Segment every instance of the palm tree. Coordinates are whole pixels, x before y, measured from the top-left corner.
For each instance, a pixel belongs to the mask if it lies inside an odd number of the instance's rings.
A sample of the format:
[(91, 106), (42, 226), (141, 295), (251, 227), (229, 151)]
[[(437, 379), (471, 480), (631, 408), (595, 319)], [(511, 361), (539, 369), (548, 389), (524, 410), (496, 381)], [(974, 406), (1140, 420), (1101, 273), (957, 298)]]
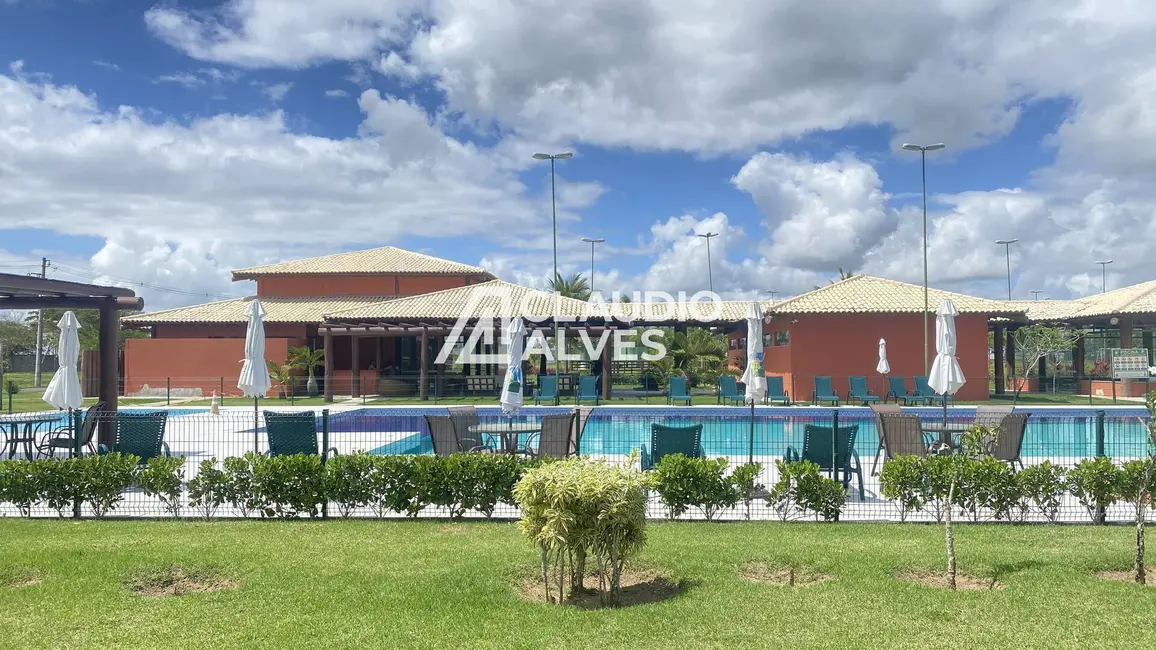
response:
[(548, 284), (550, 292), (556, 292), (565, 297), (572, 298), (584, 301), (588, 301), (591, 295), (591, 291), (586, 280), (581, 274), (577, 272), (565, 278), (559, 274)]
[[(836, 282), (846, 280), (856, 276), (858, 274), (853, 271), (846, 271), (841, 267), (838, 268), (839, 276), (838, 280), (829, 280), (829, 284), (835, 284)], [(813, 288), (815, 290), (822, 288), (820, 285), (814, 285)]]
[(308, 374), (307, 389), (309, 396), (316, 396), (318, 392), (317, 388), (317, 384), (314, 373), (316, 366), (321, 365), (325, 360), (325, 354), (324, 349), (311, 349), (304, 346), (289, 349), (290, 357), (290, 362), (294, 368), (306, 370)]
[(292, 380), (292, 371), (294, 367), (292, 363), (278, 364), (267, 360), (267, 365), (270, 377), (278, 383), (278, 399), (285, 399), (285, 388), (291, 384)]

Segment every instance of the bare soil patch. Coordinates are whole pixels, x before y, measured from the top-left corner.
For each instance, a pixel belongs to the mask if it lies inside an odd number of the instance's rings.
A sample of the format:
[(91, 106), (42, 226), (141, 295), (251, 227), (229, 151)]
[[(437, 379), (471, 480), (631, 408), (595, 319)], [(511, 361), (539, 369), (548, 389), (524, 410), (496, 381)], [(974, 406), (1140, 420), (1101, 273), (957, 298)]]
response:
[(10, 567), (0, 569), (0, 587), (15, 589), (20, 589), (34, 586), (42, 582), (42, 576), (39, 570), (29, 567)]
[[(1133, 572), (1129, 570), (1125, 571), (1117, 570), (1106, 570), (1095, 573), (1097, 577), (1105, 580), (1109, 580), (1135, 583)], [(1156, 572), (1147, 572), (1145, 586), (1156, 586)]]
[[(686, 582), (674, 580), (660, 572), (650, 569), (634, 569), (628, 568), (623, 571), (620, 581), (621, 586), (620, 607), (628, 607), (660, 602), (667, 600), (685, 592), (687, 586)], [(598, 589), (598, 574), (592, 573), (586, 577), (583, 590), (572, 594), (568, 591), (566, 601), (562, 604), (583, 609), (598, 609), (604, 607)], [(525, 577), (516, 586), (517, 593), (524, 600), (543, 604), (547, 604), (546, 591), (540, 577)], [(552, 585), (549, 592), (551, 599), (557, 598), (557, 585)]]
[(236, 588), (238, 583), (213, 570), (195, 569), (178, 565), (155, 570), (140, 572), (130, 577), (124, 582), (124, 586), (138, 595), (157, 597), (164, 596), (178, 596), (207, 593)]
[(739, 574), (742, 579), (755, 583), (779, 586), (804, 587), (836, 580), (834, 575), (823, 573), (806, 566), (778, 566), (762, 562), (750, 562), (739, 567)]
[[(896, 578), (900, 580), (919, 583), (927, 586), (945, 589), (949, 589), (949, 577), (946, 571), (910, 570), (896, 574)], [(956, 578), (956, 590), (1002, 590), (1005, 585), (993, 579), (977, 577), (957, 571)]]

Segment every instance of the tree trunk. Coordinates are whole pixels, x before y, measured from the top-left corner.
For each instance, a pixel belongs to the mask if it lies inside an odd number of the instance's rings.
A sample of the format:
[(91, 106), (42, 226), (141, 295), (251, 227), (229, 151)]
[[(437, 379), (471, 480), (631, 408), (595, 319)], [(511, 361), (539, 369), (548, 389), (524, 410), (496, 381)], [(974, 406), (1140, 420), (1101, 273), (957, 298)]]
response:
[(950, 486), (945, 515), (945, 531), (947, 558), (948, 584), (950, 590), (956, 590), (956, 563), (952, 525), (952, 505), (955, 487), (955, 478), (953, 477)]
[(586, 549), (583, 547), (578, 547), (574, 552), (574, 556), (571, 567), (571, 594), (580, 593), (584, 588), (584, 578), (586, 559)]
[(1146, 505), (1143, 493), (1138, 497), (1136, 524), (1136, 547), (1135, 564), (1134, 569), (1135, 573), (1134, 577), (1136, 582), (1142, 585), (1146, 584), (1146, 573), (1144, 560)]
[(318, 389), (316, 380), (314, 374), (310, 371), (307, 382), (307, 392), (310, 397), (316, 397), (318, 393)]

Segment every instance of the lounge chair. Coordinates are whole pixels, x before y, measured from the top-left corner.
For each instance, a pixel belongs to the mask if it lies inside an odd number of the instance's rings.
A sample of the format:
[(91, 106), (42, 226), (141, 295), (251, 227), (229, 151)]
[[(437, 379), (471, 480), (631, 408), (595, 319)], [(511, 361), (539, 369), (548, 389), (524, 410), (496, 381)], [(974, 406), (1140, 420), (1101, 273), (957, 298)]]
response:
[(573, 453), (580, 456), (582, 435), (593, 411), (592, 407), (579, 406), (575, 411), (575, 415), (573, 439)]
[(657, 424), (651, 424), (651, 443), (649, 451), (644, 443), (641, 448), (641, 467), (643, 471), (653, 469), (664, 456), (674, 454), (682, 454), (688, 457), (699, 458), (706, 456), (701, 445), (702, 424), (684, 427), (675, 427)]
[(835, 471), (837, 480), (841, 471), (843, 489), (849, 489), (852, 473), (858, 476), (859, 501), (865, 500), (863, 477), (861, 465), (858, 455), (854, 448), (858, 425), (838, 428), (837, 439), (833, 441), (833, 428), (813, 425), (805, 425), (803, 448), (801, 455), (794, 447), (788, 447), (784, 459), (789, 462), (804, 460), (817, 464), (821, 470)]
[(470, 404), (465, 406), (453, 406), (447, 407), (447, 411), (451, 418), (454, 424), (456, 435), (460, 438), (465, 437), (471, 440), (476, 440), (480, 445), (492, 446), (492, 437), (485, 434), (480, 434), (470, 433), (469, 429), (474, 426), (480, 424), (480, 419), (476, 408)]
[(880, 416), (884, 414), (901, 414), (901, 409), (899, 404), (888, 404), (871, 404), (870, 407), (875, 417), (875, 423), (879, 441), (878, 448), (873, 463), (871, 474), (873, 477), (877, 472), (877, 467), (885, 446), (885, 440), (883, 434), (883, 427)]
[(853, 376), (849, 378), (849, 388), (847, 402), (852, 403), (857, 402), (864, 405), (880, 401), (880, 398), (868, 389), (867, 384), (866, 376)]
[(999, 426), (1004, 417), (1013, 413), (1014, 407), (1001, 405), (993, 406), (982, 406), (977, 406), (974, 421), (975, 424), (990, 426)]
[[(300, 454), (315, 455), (320, 454), (317, 433), (317, 419), (314, 411), (294, 412), (283, 412), (265, 411), (264, 416), (269, 447), (267, 452), (269, 456), (280, 456)], [(338, 453), (334, 446), (325, 450), (324, 457)]]
[(465, 437), (459, 437), (453, 417), (449, 415), (425, 415), (425, 419), (430, 432), (435, 455), (442, 456), (449, 456), (461, 452), (493, 452), (494, 450), (483, 443), (479, 435), (465, 432)]
[(738, 392), (736, 377), (728, 375), (719, 376), (718, 394), (716, 403), (722, 403), (726, 401), (741, 405), (746, 397)]
[(535, 405), (540, 405), (542, 401), (547, 401), (556, 405), (559, 403), (558, 380), (556, 376), (538, 375), (537, 379), (538, 387), (534, 392), (534, 397)]
[(576, 452), (574, 433), (575, 412), (561, 414), (547, 415), (542, 418), (540, 432), (530, 434), (525, 447), (525, 454), (533, 458), (542, 458), (547, 457), (564, 459), (572, 455)]
[(918, 416), (913, 414), (893, 413), (880, 413), (877, 417), (878, 424), (883, 441), (883, 447), (885, 454), (884, 460), (911, 455), (922, 457), (926, 457), (933, 442), (923, 430), (922, 419)]
[(592, 400), (595, 405), (599, 405), (599, 395), (597, 389), (596, 377), (592, 375), (583, 375), (579, 377), (578, 389), (575, 395), (575, 403), (580, 404), (585, 400), (590, 401)]
[(905, 379), (900, 376), (888, 376), (887, 379), (889, 389), (884, 398), (884, 402), (892, 399), (897, 403), (902, 402), (905, 406), (913, 404), (922, 404), (926, 401), (924, 397), (915, 395), (906, 388)]
[(999, 424), (999, 435), (992, 446), (991, 455), (998, 460), (1008, 463), (1014, 470), (1017, 464), (1022, 470), (1024, 466), (1021, 457), (1022, 446), (1029, 413), (1011, 413), (1003, 417)]
[(668, 405), (681, 401), (685, 402), (688, 406), (691, 405), (691, 397), (687, 389), (687, 381), (685, 377), (679, 376), (671, 376), (669, 379), (669, 386), (667, 396), (667, 401)]
[(98, 447), (98, 454), (117, 452), (123, 454), (132, 454), (138, 456), (142, 465), (152, 458), (159, 456), (170, 456), (169, 446), (163, 441), (168, 415), (168, 411), (157, 411), (155, 412), (118, 412), (115, 416), (116, 425), (115, 437), (111, 448), (101, 443)]
[(815, 388), (812, 397), (812, 404), (825, 403), (832, 402), (834, 406), (838, 406), (840, 402), (840, 398), (833, 388), (830, 376), (816, 376), (814, 379)]
[(87, 450), (89, 454), (96, 454), (94, 439), (96, 429), (105, 407), (105, 402), (98, 402), (87, 409), (75, 432), (79, 438), (79, 447), (74, 442), (74, 438), (68, 427), (59, 428), (46, 433), (37, 446), (38, 455), (49, 456), (54, 456), (57, 448), (68, 452), (82, 448)]
[(791, 406), (791, 400), (790, 395), (784, 389), (784, 384), (782, 376), (769, 376), (766, 378), (767, 384), (765, 402), (770, 403), (781, 402), (786, 406)]
[(922, 398), (925, 404), (937, 405), (943, 406), (945, 400), (948, 406), (953, 403), (953, 399), (950, 395), (944, 396), (937, 395), (929, 385), (927, 376), (918, 376), (914, 378), (916, 389), (914, 395)]

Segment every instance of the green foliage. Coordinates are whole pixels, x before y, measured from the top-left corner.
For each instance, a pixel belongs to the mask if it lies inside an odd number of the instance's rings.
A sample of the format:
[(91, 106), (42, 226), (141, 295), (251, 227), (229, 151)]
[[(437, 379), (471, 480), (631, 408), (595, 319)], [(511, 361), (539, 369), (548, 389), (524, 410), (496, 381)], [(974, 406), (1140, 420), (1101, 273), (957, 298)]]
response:
[(197, 511), (207, 520), (211, 519), (219, 507), (228, 500), (229, 490), (229, 482), (226, 473), (216, 467), (216, 457), (204, 460), (200, 463), (197, 475), (189, 481), (189, 506)]
[(253, 464), (253, 492), (264, 505), (262, 512), (264, 516), (291, 519), (307, 514), (311, 517), (318, 516), (325, 497), (325, 472), (319, 455), (294, 454), (269, 457), (258, 457)]
[(40, 477), (34, 468), (34, 461), (18, 460), (0, 461), (0, 501), (10, 503), (16, 506), (21, 516), (30, 517), (31, 508), (40, 501)]
[(333, 456), (327, 460), (325, 467), (326, 494), (337, 506), (339, 514), (344, 518), (348, 517), (358, 508), (367, 506), (373, 497), (372, 474), (374, 470), (374, 457), (362, 451), (350, 454)]
[(1054, 523), (1065, 492), (1065, 471), (1062, 467), (1052, 464), (1049, 460), (1041, 463), (1024, 468), (1017, 476), (1023, 496), (1031, 501), (1034, 505), (1047, 520)]
[(181, 504), (180, 500), (184, 475), (184, 457), (175, 457), (156, 456), (148, 460), (144, 467), (140, 468), (138, 472), (138, 483), (146, 495), (158, 497), (166, 509), (174, 518), (179, 516)]
[(246, 517), (252, 512), (265, 510), (266, 502), (262, 500), (256, 489), (255, 465), (263, 458), (253, 452), (247, 452), (241, 457), (230, 457), (225, 459), (223, 463), (225, 479), (225, 498), (231, 505), (239, 511), (242, 517)]
[[(78, 337), (81, 350), (96, 350), (99, 346), (99, 311), (94, 309), (81, 309), (73, 311), (79, 323)], [(45, 346), (54, 349), (56, 342), (56, 337), (47, 333), (56, 331), (54, 326), (62, 317), (65, 310), (57, 309), (43, 309), (43, 321), (45, 325)], [(149, 338), (149, 333), (145, 331), (121, 328), (118, 332), (118, 341), (119, 349), (124, 350), (124, 343), (127, 339), (142, 338)], [(26, 321), (35, 333), (37, 311), (29, 311)], [(135, 312), (122, 310), (118, 312), (118, 318), (129, 316)]]
[(293, 363), (288, 363), (280, 364), (267, 360), (266, 362), (269, 375), (272, 381), (276, 383), (278, 388), (278, 397), (284, 399), (286, 388), (291, 386), (294, 367)]
[(1094, 523), (1102, 523), (1104, 512), (1116, 501), (1120, 482), (1120, 469), (1104, 456), (1093, 459), (1084, 459), (1068, 472), (1067, 482), (1070, 492), (1086, 507)]
[(369, 481), (370, 497), (368, 504), (379, 519), (389, 511), (415, 518), (425, 505), (422, 499), (422, 490), (419, 490), (416, 475), (416, 465), (412, 457), (397, 455), (373, 456), (372, 462), (373, 468)]
[(134, 482), (137, 476), (140, 458), (136, 455), (114, 452), (106, 454), (79, 457), (71, 460), (75, 467), (76, 489), (77, 498), (90, 506), (95, 516), (101, 518), (113, 509), (123, 498), (123, 494)]
[(1021, 498), (1020, 484), (1011, 468), (1005, 463), (989, 456), (977, 458), (960, 457), (956, 462), (958, 480), (955, 490), (955, 503), (975, 522), (981, 521), (986, 511), (990, 511), (996, 519), (1021, 521), (1026, 514), (1027, 502)]
[(800, 482), (812, 474), (818, 476), (819, 470), (818, 465), (807, 461), (790, 463), (784, 460), (776, 460), (776, 466), (779, 478), (765, 498), (768, 505), (781, 521), (788, 521), (798, 516), (798, 491)]
[(923, 459), (917, 456), (898, 456), (884, 462), (880, 475), (883, 496), (894, 502), (898, 509), (901, 521), (905, 521), (909, 513), (922, 509), (931, 498), (929, 487), (923, 464)]
[(756, 493), (763, 490), (765, 486), (756, 482), (762, 469), (762, 464), (758, 462), (752, 462), (735, 467), (730, 478), (740, 501), (745, 505), (745, 518), (750, 520), (750, 509)]
[(818, 465), (809, 461), (788, 462), (780, 459), (776, 463), (780, 477), (765, 498), (769, 506), (782, 521), (787, 521), (804, 514), (811, 513), (825, 521), (837, 521), (840, 513), (846, 502), (846, 491), (838, 481), (822, 476)]
[(926, 504), (931, 507), (931, 513), (937, 521), (943, 521), (948, 509), (953, 504), (949, 504), (949, 495), (951, 491), (952, 479), (962, 458), (955, 455), (941, 455), (935, 454), (922, 459), (921, 465), (926, 485), (926, 492), (930, 497)]
[(314, 377), (316, 367), (324, 363), (325, 359), (325, 354), (324, 349), (311, 349), (306, 346), (301, 346), (288, 349), (289, 363), (293, 368), (301, 369), (307, 372), (310, 379)]
[(670, 518), (675, 519), (682, 516), (692, 506), (698, 507), (708, 520), (713, 520), (719, 511), (736, 505), (740, 496), (737, 489), (726, 472), (728, 465), (727, 458), (708, 459), (704, 458), (691, 458), (681, 454), (664, 455), (655, 468), (655, 487), (667, 507)]
[(1117, 476), (1116, 489), (1116, 498), (1128, 503), (1137, 508), (1148, 506), (1156, 496), (1156, 459), (1150, 458), (1126, 461)]
[(580, 272), (577, 272), (565, 277), (560, 274), (555, 275), (553, 279), (548, 282), (548, 287), (549, 291), (559, 293), (561, 296), (584, 301), (588, 301), (592, 293), (585, 277)]
[(56, 511), (59, 517), (64, 517), (66, 512), (70, 510), (76, 498), (77, 470), (77, 462), (73, 459), (65, 459), (59, 460), (52, 458), (32, 461), (31, 468), (34, 476), (33, 481), (37, 486), (40, 500), (44, 501), (50, 508)]
[[(1016, 349), (1022, 361), (1020, 368), (1020, 381), (1016, 382), (1015, 394), (1016, 398), (1026, 384), (1028, 375), (1037, 365), (1040, 360), (1050, 358), (1055, 362), (1063, 352), (1070, 351), (1080, 337), (1080, 332), (1038, 323), (1017, 329), (1014, 334)], [(1055, 379), (1053, 372), (1053, 384)]]
[(499, 502), (513, 503), (513, 490), (520, 476), (519, 463), (516, 457), (503, 454), (456, 454), (444, 460), (449, 482), (453, 487), (453, 495), (462, 510), (475, 510), (484, 514), (488, 519), (491, 515)]

